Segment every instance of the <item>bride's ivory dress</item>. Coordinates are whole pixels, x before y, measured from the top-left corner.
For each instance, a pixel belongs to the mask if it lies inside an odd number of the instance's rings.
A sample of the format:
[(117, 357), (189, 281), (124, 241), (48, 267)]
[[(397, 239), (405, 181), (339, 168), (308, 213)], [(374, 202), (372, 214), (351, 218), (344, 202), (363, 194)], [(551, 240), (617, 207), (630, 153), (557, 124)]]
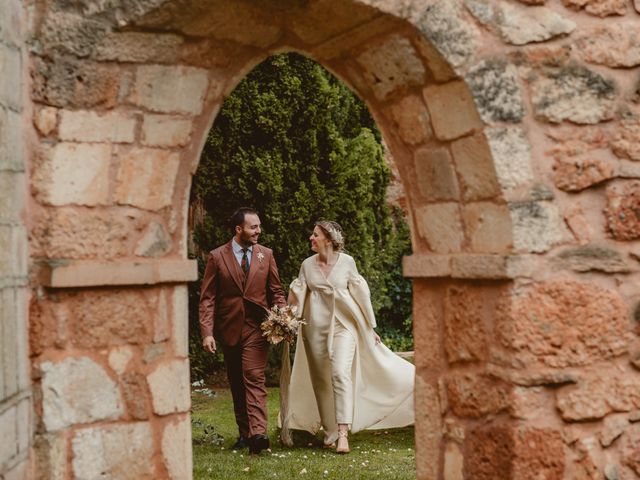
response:
[[(355, 432), (365, 429), (382, 429), (406, 426), (414, 423), (414, 407), (413, 398), (415, 367), (395, 354), (381, 343), (376, 344), (373, 329), (376, 325), (367, 283), (357, 270), (354, 258), (341, 252), (331, 272), (326, 276), (317, 263), (317, 254), (307, 258), (302, 264), (299, 276), (290, 286), (298, 305), (298, 311), (306, 322), (301, 328), (298, 336), (289, 390), (289, 414), (286, 420), (289, 428), (309, 431), (314, 434), (322, 427), (325, 433), (325, 444), (333, 443), (337, 438), (336, 411), (352, 413), (351, 430)], [(331, 362), (345, 362), (345, 355), (335, 354), (334, 345), (344, 345), (343, 340), (334, 342), (334, 333), (344, 337), (346, 329), (355, 339), (355, 352), (351, 368), (352, 398), (347, 398), (336, 405), (332, 372), (341, 369)]]

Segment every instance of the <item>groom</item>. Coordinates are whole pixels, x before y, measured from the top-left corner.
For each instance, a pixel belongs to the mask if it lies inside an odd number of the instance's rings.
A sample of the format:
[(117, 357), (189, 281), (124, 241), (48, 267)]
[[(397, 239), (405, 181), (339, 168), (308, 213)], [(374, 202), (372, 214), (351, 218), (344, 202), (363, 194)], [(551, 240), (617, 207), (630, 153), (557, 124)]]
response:
[(257, 454), (268, 448), (265, 373), (268, 350), (268, 344), (259, 327), (271, 305), (285, 306), (286, 302), (272, 250), (257, 244), (261, 229), (260, 220), (255, 209), (239, 208), (231, 218), (234, 235), (232, 240), (210, 252), (202, 283), (199, 310), (199, 318), (204, 350), (214, 354), (217, 347), (215, 337), (221, 345), (223, 352), (233, 399), (235, 415), (240, 437), (232, 448), (239, 449), (249, 446), (250, 453)]

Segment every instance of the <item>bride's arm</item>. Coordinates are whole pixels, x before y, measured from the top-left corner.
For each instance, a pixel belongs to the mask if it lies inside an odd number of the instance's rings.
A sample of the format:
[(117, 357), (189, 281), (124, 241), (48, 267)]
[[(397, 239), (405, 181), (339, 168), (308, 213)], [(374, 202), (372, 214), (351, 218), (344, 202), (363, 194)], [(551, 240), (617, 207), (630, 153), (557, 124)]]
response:
[[(354, 261), (352, 259), (352, 263), (349, 274), (348, 288), (351, 295), (360, 308), (366, 320), (373, 330), (377, 325), (371, 301), (369, 287), (365, 279), (359, 273)], [(379, 342), (379, 337), (375, 340)]]
[(307, 291), (307, 286), (304, 271), (304, 266), (302, 264), (298, 277), (291, 282), (287, 302), (291, 306), (297, 306), (296, 316), (300, 317), (302, 314)]

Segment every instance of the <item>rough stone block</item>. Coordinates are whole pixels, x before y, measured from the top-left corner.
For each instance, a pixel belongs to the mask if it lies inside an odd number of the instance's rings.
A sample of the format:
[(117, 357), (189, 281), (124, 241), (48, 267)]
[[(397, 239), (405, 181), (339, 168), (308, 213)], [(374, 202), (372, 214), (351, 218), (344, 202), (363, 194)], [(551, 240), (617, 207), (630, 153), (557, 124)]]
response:
[(614, 177), (617, 172), (613, 163), (591, 158), (584, 159), (576, 158), (565, 160), (556, 160), (553, 166), (554, 182), (559, 189), (570, 192), (580, 191), (590, 187), (601, 183)]
[(2, 274), (4, 281), (8, 280), (9, 285), (19, 285), (23, 283), (23, 278), (27, 276), (27, 233), (25, 227), (17, 225), (0, 225), (0, 274)]
[(22, 172), (0, 171), (0, 222), (7, 223), (12, 223), (20, 221), (26, 195), (26, 175)]
[(415, 397), (416, 427), (415, 435), (416, 439), (416, 478), (437, 478), (440, 462), (440, 445), (442, 434), (442, 423), (438, 390), (420, 375), (416, 374)]
[(163, 459), (170, 478), (174, 480), (181, 480), (189, 477), (192, 472), (191, 425), (188, 417), (184, 417), (176, 423), (171, 423), (166, 426), (163, 433), (162, 442), (162, 449)]
[(0, 43), (0, 104), (17, 112), (21, 111), (22, 107), (22, 63), (20, 50)]
[(608, 232), (614, 239), (626, 241), (640, 238), (640, 181), (632, 181), (609, 186), (606, 191), (607, 199), (607, 205), (604, 212), (607, 223)]
[(440, 324), (443, 320), (442, 292), (427, 281), (422, 279), (415, 279), (413, 283), (413, 302), (414, 336), (415, 364), (417, 369), (437, 368), (446, 364), (442, 346), (443, 342)]
[(37, 198), (44, 203), (57, 206), (71, 204), (90, 206), (107, 204), (109, 195), (109, 169), (111, 161), (111, 147), (108, 145), (92, 144), (61, 143), (55, 146), (43, 159), (33, 178), (33, 184), (36, 189)]
[(614, 115), (617, 88), (614, 81), (606, 78), (601, 75), (582, 66), (566, 66), (558, 69), (550, 70), (546, 75), (536, 78), (531, 82), (533, 107), (537, 117), (552, 123), (559, 123), (566, 120), (580, 124), (594, 124), (611, 119)]
[[(31, 399), (27, 398), (18, 403), (16, 413), (17, 435), (17, 449), (20, 454), (27, 452), (31, 444), (32, 430), (32, 410)], [(26, 352), (24, 352), (24, 353), (26, 357)]]
[(469, 201), (479, 200), (492, 198), (500, 195), (500, 189), (493, 164), (492, 154), (488, 144), (484, 136), (479, 134), (473, 136), (460, 139), (451, 143), (451, 150), (454, 157), (457, 171), (459, 175), (464, 200)]
[(59, 207), (40, 211), (32, 219), (30, 235), (32, 253), (34, 257), (77, 259), (92, 259), (99, 258), (106, 261), (133, 254), (134, 246), (132, 239), (138, 236), (148, 220), (144, 217), (144, 213), (137, 209), (129, 208), (91, 209), (80, 215), (74, 207)]
[(179, 154), (164, 150), (150, 149), (134, 149), (121, 156), (117, 179), (118, 183), (116, 189), (115, 198), (118, 203), (130, 205), (149, 210), (158, 210), (171, 205), (174, 187), (180, 162)]
[(17, 171), (25, 171), (23, 153), (23, 135), (22, 118), (19, 114), (0, 106), (0, 171), (6, 170)]
[(415, 220), (417, 224), (419, 234), (427, 241), (431, 249), (437, 253), (453, 253), (461, 250), (464, 240), (464, 234), (458, 203), (441, 203), (439, 204), (433, 204), (420, 207), (416, 210), (416, 216)]
[(444, 343), (447, 359), (450, 363), (469, 362), (474, 362), (486, 360), (488, 349), (484, 295), (483, 291), (468, 287), (452, 286), (447, 289), (444, 299)]
[(491, 480), (512, 478), (512, 465), (514, 450), (511, 428), (507, 425), (489, 425), (484, 427), (477, 427), (468, 432), (465, 438), (465, 449), (466, 453), (464, 470), (466, 475), (476, 480)]
[(464, 480), (463, 468), (464, 462), (464, 457), (460, 448), (456, 443), (450, 442), (446, 444), (444, 454), (444, 480)]
[(32, 87), (34, 100), (53, 106), (60, 107), (83, 108), (95, 107), (112, 108), (117, 104), (121, 81), (120, 77), (121, 71), (119, 66), (90, 62), (85, 59), (76, 59), (70, 56), (66, 57), (57, 56), (55, 61), (50, 61), (39, 58), (34, 59), (33, 72), (33, 82)]
[(350, 30), (357, 26), (367, 22), (377, 16), (379, 12), (374, 8), (361, 4), (341, 3), (335, 3), (328, 0), (322, 0), (308, 5), (303, 14), (295, 17), (291, 23), (291, 30), (307, 44), (317, 44), (346, 31)]
[(464, 205), (463, 210), (462, 217), (470, 243), (471, 249), (475, 252), (481, 252), (496, 253), (505, 252), (512, 246), (512, 224), (509, 210), (507, 206), (503, 204), (496, 204), (488, 202), (479, 202)]
[(618, 157), (625, 158), (636, 161), (640, 161), (640, 118), (623, 119), (616, 130), (616, 134), (611, 146), (612, 150)]
[(35, 480), (65, 480), (68, 478), (67, 437), (65, 431), (57, 433), (50, 434), (40, 433), (35, 437), (34, 448)]
[(167, 288), (161, 288), (158, 294), (158, 299), (156, 305), (156, 310), (152, 313), (153, 317), (153, 342), (156, 343), (163, 342), (169, 339), (171, 335), (170, 327), (171, 328), (170, 292)]
[(192, 127), (192, 121), (183, 117), (167, 115), (154, 115), (150, 114), (144, 116), (142, 128), (142, 136), (141, 141), (143, 145), (155, 147), (181, 147), (187, 145), (189, 141)]
[(461, 279), (489, 279), (494, 280), (515, 278), (519, 276), (528, 276), (522, 274), (519, 269), (518, 257), (512, 257), (504, 255), (486, 254), (460, 254), (451, 256), (451, 277)]
[(600, 433), (600, 442), (603, 447), (609, 447), (617, 438), (621, 436), (628, 427), (630, 423), (626, 416), (622, 415), (611, 415), (604, 418), (603, 427)]
[(510, 401), (510, 390), (508, 385), (485, 376), (472, 373), (462, 373), (449, 376), (446, 380), (447, 400), (454, 414), (460, 417), (473, 418), (481, 418), (489, 414), (495, 414), (508, 409)]
[(391, 114), (397, 126), (400, 137), (407, 143), (411, 145), (417, 145), (431, 138), (432, 134), (428, 112), (425, 107), (421, 98), (415, 95), (411, 95), (401, 99), (401, 100), (391, 106)]
[(559, 36), (570, 34), (577, 27), (574, 22), (545, 7), (525, 8), (510, 4), (496, 4), (482, 0), (467, 0), (466, 4), (473, 15), (482, 23), (499, 32), (505, 42), (514, 45), (525, 45), (531, 43), (546, 41)]
[(172, 6), (168, 9), (158, 9), (157, 15), (149, 15), (138, 23), (154, 30), (178, 30), (189, 36), (196, 37), (211, 37), (222, 40), (230, 40), (236, 43), (258, 47), (265, 48), (276, 42), (282, 35), (282, 28), (279, 23), (273, 22), (273, 18), (269, 17), (262, 5), (240, 2), (221, 2), (215, 4), (215, 9), (206, 4), (199, 4), (177, 19)]
[(447, 277), (451, 275), (450, 259), (450, 255), (416, 254), (403, 256), (403, 276), (414, 278)]
[(174, 353), (179, 357), (188, 357), (188, 291), (186, 286), (177, 286), (173, 288), (172, 303), (172, 317)]
[[(72, 466), (75, 479), (84, 480), (100, 478), (115, 478), (125, 480), (133, 480), (145, 478), (159, 478), (155, 471), (153, 459), (154, 449), (152, 430), (148, 422), (138, 422), (121, 425), (108, 425), (77, 430), (71, 442), (72, 454)], [(185, 462), (190, 460), (184, 457)]]
[(12, 406), (0, 414), (0, 430), (3, 440), (0, 444), (0, 465), (5, 465), (14, 457), (18, 454), (18, 447), (17, 416), (17, 408)]
[(565, 6), (578, 10), (583, 8), (588, 13), (595, 16), (604, 17), (614, 15), (625, 15), (627, 12), (628, 2), (625, 0), (562, 0)]
[(133, 357), (134, 353), (133, 347), (129, 346), (120, 346), (114, 348), (110, 350), (108, 358), (109, 366), (119, 375), (123, 375), (126, 370), (128, 365), (130, 361)]
[(589, 244), (579, 247), (566, 249), (560, 252), (555, 258), (554, 264), (579, 272), (596, 271), (611, 273), (625, 273), (630, 271), (631, 267), (623, 254), (617, 250), (603, 246)]
[(70, 357), (56, 363), (46, 362), (40, 366), (43, 374), (42, 381), (42, 403), (44, 424), (47, 431), (54, 431), (74, 425), (99, 421), (118, 419), (124, 412), (122, 402), (116, 382), (111, 379), (103, 368), (92, 360), (86, 357), (74, 358)]
[(182, 360), (174, 360), (159, 365), (152, 373), (147, 376), (147, 379), (151, 393), (154, 412), (159, 415), (166, 415), (177, 412), (185, 412), (189, 411), (190, 405), (190, 385), (189, 366), (188, 359)]
[(135, 87), (130, 100), (135, 104), (156, 112), (170, 113), (197, 114), (201, 113), (209, 81), (207, 70), (192, 67), (178, 66), (145, 65), (137, 68)]
[(180, 50), (184, 44), (184, 38), (179, 35), (142, 32), (113, 32), (101, 38), (93, 54), (98, 61), (111, 61), (141, 63), (176, 63), (180, 56)]
[(465, 474), (476, 480), (488, 480), (513, 478), (524, 479), (542, 478), (551, 479), (559, 479), (563, 478), (565, 463), (564, 445), (560, 434), (557, 430), (549, 428), (535, 428), (525, 427), (517, 428), (509, 424), (497, 424), (481, 425), (473, 429), (465, 440)]
[(620, 455), (623, 464), (633, 470), (635, 474), (640, 475), (640, 424), (635, 424), (630, 427), (621, 440), (621, 444), (619, 448)]
[(418, 15), (412, 21), (430, 42), (447, 61), (450, 65), (456, 68), (462, 66), (469, 60), (476, 50), (477, 28), (463, 16), (462, 2), (430, 2), (422, 8), (417, 8)]
[(515, 249), (536, 253), (547, 252), (553, 245), (570, 240), (570, 235), (556, 206), (552, 203), (532, 201), (530, 202), (515, 202), (509, 204), (513, 228), (513, 241)]
[[(399, 18), (388, 15), (382, 15), (376, 17), (371, 20), (361, 24), (356, 27), (342, 32), (336, 36), (334, 36), (318, 45), (312, 47), (311, 52), (313, 58), (318, 58), (328, 60), (348, 54), (359, 46), (368, 42), (375, 36), (381, 36), (397, 29), (403, 25)], [(320, 2), (314, 5), (321, 5)]]
[(4, 43), (11, 45), (19, 45), (22, 39), (21, 33), (21, 29), (23, 25), (21, 15), (20, 17), (21, 9), (15, 5), (17, 4), (8, 1), (0, 3), (0, 36)]
[(136, 121), (133, 115), (122, 112), (112, 111), (101, 114), (93, 111), (77, 111), (63, 110), (60, 115), (60, 123), (58, 131), (59, 138), (64, 141), (85, 142), (99, 142), (130, 143), (134, 141), (135, 135)]
[(441, 85), (430, 86), (424, 89), (423, 93), (432, 120), (432, 124), (436, 137), (441, 140), (451, 140), (482, 129), (482, 123), (473, 99), (466, 84), (462, 81), (456, 81)]
[(172, 245), (172, 241), (163, 224), (158, 222), (152, 221), (146, 229), (142, 237), (136, 245), (135, 254), (139, 256), (148, 257), (160, 257), (170, 252)]
[(585, 61), (614, 68), (622, 68), (636, 67), (640, 65), (640, 34), (635, 22), (618, 21), (612, 24), (599, 26), (586, 33), (576, 41), (576, 51)]
[(154, 289), (131, 289), (122, 289), (80, 290), (76, 292), (63, 294), (64, 303), (69, 316), (68, 325), (72, 343), (78, 347), (92, 349), (127, 343), (140, 344), (150, 340), (152, 325), (150, 319), (155, 311), (158, 301), (158, 291)]
[(397, 35), (393, 35), (380, 45), (373, 46), (357, 57), (357, 61), (364, 68), (364, 77), (378, 100), (388, 99), (392, 94), (424, 83), (426, 72), (424, 67), (409, 39)]
[(549, 281), (505, 292), (497, 309), (496, 338), (506, 347), (513, 351), (516, 357), (532, 369), (537, 365), (559, 368), (588, 365), (626, 353), (629, 334), (626, 305), (617, 292), (592, 284), (567, 281)]
[(541, 387), (531, 387), (513, 386), (510, 393), (510, 399), (509, 412), (511, 417), (521, 420), (536, 421), (545, 419), (552, 414), (554, 403), (551, 392), (547, 388)]
[(492, 127), (485, 129), (485, 134), (488, 140), (491, 151), (498, 180), (503, 189), (508, 189), (515, 188), (533, 181), (533, 174), (530, 163), (531, 157), (531, 148), (524, 130), (518, 127)]
[(459, 198), (459, 190), (457, 178), (453, 166), (453, 162), (448, 150), (444, 148), (435, 149), (431, 148), (424, 148), (417, 151), (414, 156), (414, 163), (418, 185), (423, 196), (430, 201), (445, 200), (455, 200)]
[(143, 374), (139, 373), (128, 373), (123, 375), (121, 381), (122, 389), (127, 408), (127, 412), (133, 419), (140, 420), (144, 420), (148, 419), (149, 415), (150, 396), (146, 380)]
[(504, 122), (517, 123), (523, 120), (525, 110), (517, 75), (516, 67), (502, 60), (494, 60), (492, 61), (484, 61), (472, 67), (465, 77), (482, 118), (486, 122)]

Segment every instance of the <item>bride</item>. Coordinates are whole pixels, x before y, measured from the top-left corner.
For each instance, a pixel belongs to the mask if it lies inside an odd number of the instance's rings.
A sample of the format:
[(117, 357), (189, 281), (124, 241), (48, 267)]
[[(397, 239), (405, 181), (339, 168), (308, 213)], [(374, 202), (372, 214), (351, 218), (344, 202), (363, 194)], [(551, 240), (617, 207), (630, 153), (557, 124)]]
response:
[(413, 394), (415, 369), (412, 364), (400, 358), (383, 345), (374, 330), (376, 325), (367, 284), (363, 277), (359, 275), (354, 259), (343, 252), (344, 238), (341, 227), (333, 221), (317, 221), (310, 239), (311, 249), (317, 253), (303, 261), (299, 276), (290, 285), (289, 304), (298, 306), (297, 312), (307, 322), (301, 328), (297, 343), (289, 390), (288, 413), (286, 420), (287, 428), (305, 430), (315, 434), (322, 426), (325, 446), (332, 449), (335, 445), (337, 453), (349, 453), (348, 430), (355, 432), (365, 429), (383, 429), (410, 425), (414, 422)]

